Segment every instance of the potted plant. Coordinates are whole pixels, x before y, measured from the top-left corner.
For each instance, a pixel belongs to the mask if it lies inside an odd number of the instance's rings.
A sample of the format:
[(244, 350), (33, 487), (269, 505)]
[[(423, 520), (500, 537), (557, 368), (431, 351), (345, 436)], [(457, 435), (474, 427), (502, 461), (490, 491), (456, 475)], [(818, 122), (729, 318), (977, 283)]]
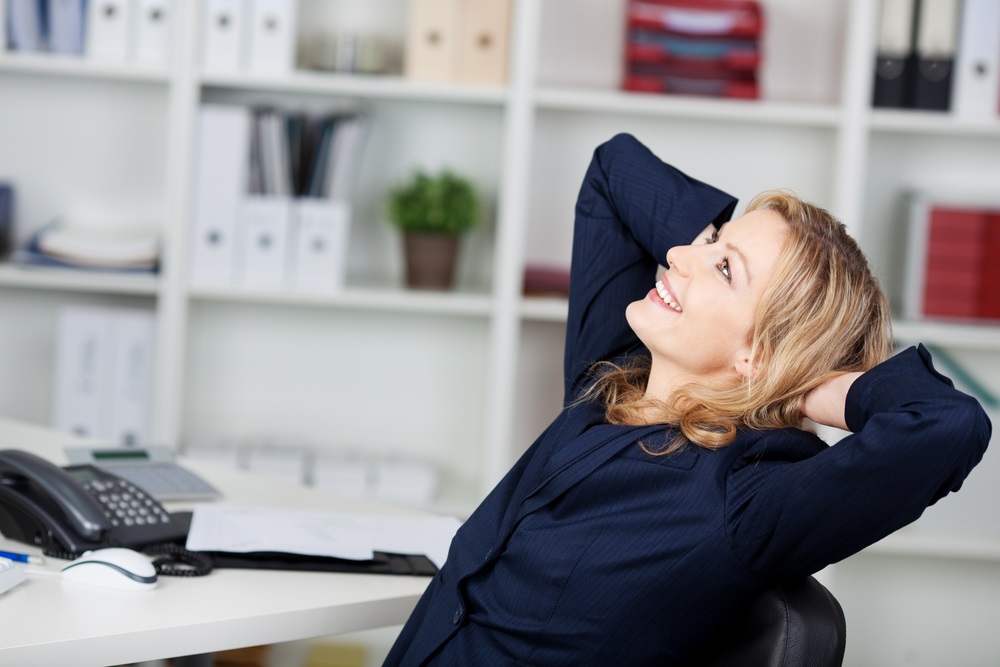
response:
[(449, 289), (453, 282), (459, 237), (476, 225), (480, 217), (480, 206), (477, 194), (470, 181), (447, 170), (434, 175), (419, 171), (389, 193), (388, 211), (391, 222), (403, 232), (407, 286), (420, 289)]

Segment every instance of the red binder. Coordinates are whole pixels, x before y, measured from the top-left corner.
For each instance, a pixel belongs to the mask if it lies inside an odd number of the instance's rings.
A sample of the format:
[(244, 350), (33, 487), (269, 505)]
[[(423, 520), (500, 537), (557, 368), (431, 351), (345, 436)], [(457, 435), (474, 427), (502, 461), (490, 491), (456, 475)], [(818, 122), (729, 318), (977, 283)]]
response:
[(929, 212), (922, 306), (923, 315), (927, 317), (974, 319), (1000, 319), (1000, 266), (991, 260), (1000, 250), (1000, 213), (987, 210), (935, 206)]

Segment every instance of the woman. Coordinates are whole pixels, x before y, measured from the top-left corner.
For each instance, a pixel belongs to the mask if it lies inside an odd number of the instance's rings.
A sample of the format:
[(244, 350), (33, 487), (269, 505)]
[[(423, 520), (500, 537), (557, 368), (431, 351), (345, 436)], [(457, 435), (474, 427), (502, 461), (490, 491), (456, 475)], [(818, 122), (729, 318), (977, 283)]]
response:
[[(828, 214), (782, 193), (763, 197), (731, 223), (735, 199), (664, 164), (631, 136), (619, 135), (596, 150), (577, 202), (565, 363), (567, 406), (459, 530), (447, 558), (397, 640), (385, 665), (669, 665), (682, 660), (736, 605), (777, 578), (814, 573), (915, 520), (928, 505), (958, 487), (985, 450), (991, 428), (981, 408), (933, 369), (926, 349), (910, 349), (891, 359), (888, 304), (857, 246)], [(832, 448), (801, 427), (803, 417), (855, 432)], [(654, 287), (656, 266), (662, 260), (669, 267)]]

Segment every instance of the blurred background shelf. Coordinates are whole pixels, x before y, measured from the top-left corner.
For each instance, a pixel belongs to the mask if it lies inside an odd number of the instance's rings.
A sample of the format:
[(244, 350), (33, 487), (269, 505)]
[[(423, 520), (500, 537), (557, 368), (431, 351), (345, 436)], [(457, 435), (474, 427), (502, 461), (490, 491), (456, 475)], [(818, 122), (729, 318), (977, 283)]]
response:
[(171, 72), (168, 68), (145, 66), (127, 63), (118, 64), (95, 61), (76, 56), (7, 52), (0, 52), (0, 73), (15, 73), (59, 77), (70, 77), (166, 84), (170, 80)]
[(9, 264), (0, 264), (0, 286), (56, 291), (85, 292), (104, 294), (121, 294), (155, 296), (160, 288), (160, 279), (154, 275), (125, 275), (79, 271), (67, 269), (49, 269), (34, 267), (27, 268)]
[(320, 95), (343, 96), (371, 99), (430, 101), (456, 104), (501, 105), (505, 103), (507, 92), (503, 87), (479, 85), (417, 82), (397, 76), (326, 73), (296, 71), (290, 74), (268, 76), (260, 74), (240, 73), (201, 73), (198, 78), (201, 86), (255, 91), (285, 92)]
[(625, 92), (616, 90), (546, 86), (538, 89), (534, 94), (537, 107), (541, 109), (585, 113), (612, 113), (624, 116), (643, 115), (667, 118), (707, 119), (736, 123), (759, 124), (775, 124), (806, 127), (836, 128), (842, 113), (836, 105), (717, 99), (644, 93)]

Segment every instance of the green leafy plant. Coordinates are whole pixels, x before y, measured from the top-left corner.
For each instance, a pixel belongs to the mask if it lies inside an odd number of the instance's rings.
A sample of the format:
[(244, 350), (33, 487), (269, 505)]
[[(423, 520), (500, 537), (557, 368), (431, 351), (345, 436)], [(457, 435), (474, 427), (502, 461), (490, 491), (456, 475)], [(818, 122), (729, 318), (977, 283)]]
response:
[(458, 235), (471, 229), (479, 221), (479, 199), (470, 181), (445, 170), (435, 176), (419, 170), (407, 181), (390, 192), (388, 206), (389, 217), (394, 225), (403, 231), (422, 234)]

